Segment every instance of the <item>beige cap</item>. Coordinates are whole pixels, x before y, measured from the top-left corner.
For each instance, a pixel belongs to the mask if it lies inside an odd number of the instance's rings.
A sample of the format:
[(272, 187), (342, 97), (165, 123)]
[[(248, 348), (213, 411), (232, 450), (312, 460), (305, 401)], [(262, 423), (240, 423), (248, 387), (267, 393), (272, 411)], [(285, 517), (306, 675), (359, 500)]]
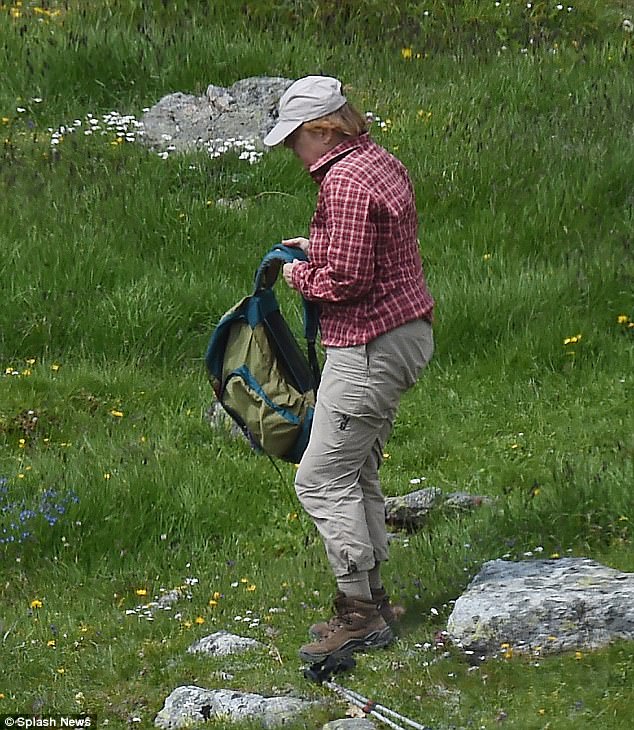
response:
[(306, 76), (295, 81), (282, 96), (279, 103), (279, 116), (276, 124), (263, 140), (265, 145), (272, 147), (282, 142), (303, 123), (322, 117), (340, 109), (347, 101), (341, 90), (341, 82), (332, 77), (324, 76)]

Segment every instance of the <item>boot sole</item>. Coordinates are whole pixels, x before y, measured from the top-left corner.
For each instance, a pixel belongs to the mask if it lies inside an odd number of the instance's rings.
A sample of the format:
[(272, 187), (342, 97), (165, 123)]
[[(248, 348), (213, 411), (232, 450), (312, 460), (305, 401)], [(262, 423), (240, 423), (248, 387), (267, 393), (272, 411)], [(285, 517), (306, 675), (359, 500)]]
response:
[(388, 646), (394, 640), (394, 636), (389, 626), (380, 631), (374, 632), (362, 639), (351, 639), (346, 642), (335, 650), (328, 652), (307, 652), (300, 649), (299, 654), (301, 660), (310, 663), (317, 663), (322, 662), (329, 658), (339, 659), (353, 652), (362, 651), (366, 649), (381, 648)]

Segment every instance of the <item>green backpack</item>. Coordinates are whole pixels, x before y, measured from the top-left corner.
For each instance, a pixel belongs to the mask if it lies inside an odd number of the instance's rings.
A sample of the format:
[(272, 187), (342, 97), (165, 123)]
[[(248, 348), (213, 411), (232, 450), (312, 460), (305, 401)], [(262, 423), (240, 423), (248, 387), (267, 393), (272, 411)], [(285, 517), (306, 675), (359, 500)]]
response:
[(212, 387), (219, 402), (244, 433), (255, 448), (292, 463), (298, 463), (308, 443), (320, 373), (315, 344), (318, 327), (318, 310), (316, 304), (304, 300), (304, 333), (307, 343), (307, 357), (303, 352), (281, 313), (273, 289), (282, 264), (297, 259), (307, 260), (300, 249), (277, 244), (265, 255), (256, 273), (253, 294), (244, 298), (223, 316), (213, 332), (206, 352), (205, 361)]

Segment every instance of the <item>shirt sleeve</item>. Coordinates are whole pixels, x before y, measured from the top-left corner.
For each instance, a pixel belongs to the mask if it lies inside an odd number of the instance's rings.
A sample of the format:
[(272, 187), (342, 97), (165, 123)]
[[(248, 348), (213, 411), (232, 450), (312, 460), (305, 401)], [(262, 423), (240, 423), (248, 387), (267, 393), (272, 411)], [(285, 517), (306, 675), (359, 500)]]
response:
[(352, 301), (362, 298), (370, 289), (374, 278), (376, 229), (371, 217), (372, 202), (370, 193), (355, 181), (343, 178), (337, 178), (329, 182), (322, 191), (325, 231), (327, 236), (325, 264), (319, 266), (310, 262), (295, 266), (293, 270), (293, 284), (305, 298), (335, 302)]

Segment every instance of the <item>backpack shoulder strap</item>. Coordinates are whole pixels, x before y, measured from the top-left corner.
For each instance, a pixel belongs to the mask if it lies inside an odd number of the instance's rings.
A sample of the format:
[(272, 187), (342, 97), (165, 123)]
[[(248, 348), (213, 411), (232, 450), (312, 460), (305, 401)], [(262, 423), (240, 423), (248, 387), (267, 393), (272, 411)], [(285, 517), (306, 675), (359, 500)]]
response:
[[(308, 261), (307, 255), (299, 248), (276, 243), (264, 256), (256, 272), (254, 282), (254, 290), (256, 294), (273, 287), (278, 277), (281, 268), (284, 263), (289, 263), (295, 260)], [(315, 384), (319, 385), (320, 375), (320, 370), (316, 352), (316, 341), (319, 322), (319, 310), (317, 304), (303, 298), (304, 337), (307, 341), (308, 358)]]
[(280, 269), (284, 263), (289, 263), (295, 260), (307, 261), (307, 257), (301, 249), (297, 247), (286, 246), (282, 244), (275, 244), (264, 256), (256, 272), (254, 283), (255, 293), (264, 289), (273, 287), (278, 277)]

